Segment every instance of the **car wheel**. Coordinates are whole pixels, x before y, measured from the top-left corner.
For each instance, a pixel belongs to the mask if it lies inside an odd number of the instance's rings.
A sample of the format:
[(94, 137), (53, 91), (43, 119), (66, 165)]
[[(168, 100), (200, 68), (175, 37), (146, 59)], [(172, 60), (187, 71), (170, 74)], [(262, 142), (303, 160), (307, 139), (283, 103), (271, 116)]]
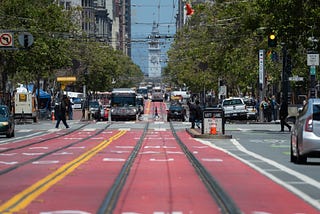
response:
[(297, 161), (297, 157), (293, 155), (293, 150), (292, 143), (291, 141), (290, 152), (290, 162), (296, 163)]
[(299, 147), (298, 146), (298, 141), (297, 143), (296, 147), (297, 146), (296, 150), (297, 154), (296, 161), (297, 164), (305, 164), (307, 161), (307, 156), (303, 155), (300, 155)]

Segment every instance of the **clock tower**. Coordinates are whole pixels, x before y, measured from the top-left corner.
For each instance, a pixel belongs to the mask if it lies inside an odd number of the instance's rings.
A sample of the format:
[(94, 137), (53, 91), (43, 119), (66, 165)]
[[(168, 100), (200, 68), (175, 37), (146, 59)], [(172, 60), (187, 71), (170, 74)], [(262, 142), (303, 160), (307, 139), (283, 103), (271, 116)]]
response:
[(148, 37), (152, 40), (149, 41), (148, 54), (148, 76), (152, 78), (156, 78), (161, 77), (161, 69), (160, 56), (161, 52), (159, 39), (160, 37), (158, 26), (154, 21), (151, 35)]

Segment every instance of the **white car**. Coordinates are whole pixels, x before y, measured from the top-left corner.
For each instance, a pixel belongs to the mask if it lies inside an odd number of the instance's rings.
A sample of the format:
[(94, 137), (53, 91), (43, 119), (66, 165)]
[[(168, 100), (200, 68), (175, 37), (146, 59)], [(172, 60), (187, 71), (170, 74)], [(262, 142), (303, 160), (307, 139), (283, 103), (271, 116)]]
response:
[(224, 111), (224, 115), (226, 119), (247, 119), (247, 117), (248, 111), (243, 99), (239, 97), (234, 97), (236, 98), (230, 98), (224, 99), (222, 103), (222, 107)]

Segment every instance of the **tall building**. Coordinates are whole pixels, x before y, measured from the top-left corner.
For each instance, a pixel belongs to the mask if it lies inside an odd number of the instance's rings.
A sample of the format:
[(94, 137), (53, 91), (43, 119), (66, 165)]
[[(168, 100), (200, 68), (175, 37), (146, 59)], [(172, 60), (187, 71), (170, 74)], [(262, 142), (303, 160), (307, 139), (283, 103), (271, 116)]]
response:
[(122, 51), (125, 54), (129, 56), (131, 55), (131, 48), (130, 44), (131, 36), (131, 0), (56, 0), (57, 3), (62, 6), (67, 10), (70, 10), (72, 8), (81, 7), (81, 10), (75, 10), (73, 18), (75, 23), (79, 25), (79, 32), (75, 32), (77, 36), (84, 36), (90, 39), (94, 39), (97, 41), (108, 43), (110, 45), (115, 49)]
[(161, 77), (161, 66), (160, 59), (161, 51), (159, 39), (160, 37), (158, 26), (154, 21), (153, 25), (152, 30), (150, 37), (149, 45), (148, 50), (148, 74), (149, 78), (157, 78)]

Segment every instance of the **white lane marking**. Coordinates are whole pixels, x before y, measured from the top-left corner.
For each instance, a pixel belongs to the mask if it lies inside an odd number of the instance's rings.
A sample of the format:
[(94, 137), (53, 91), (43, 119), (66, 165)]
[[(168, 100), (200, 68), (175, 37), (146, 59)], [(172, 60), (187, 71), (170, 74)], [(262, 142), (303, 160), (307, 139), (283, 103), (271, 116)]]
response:
[(185, 154), (183, 152), (179, 151), (166, 151), (167, 154)]
[(55, 211), (47, 211), (41, 212), (38, 214), (91, 214), (89, 213), (84, 211), (76, 210), (59, 210)]
[(18, 153), (1, 153), (0, 156), (13, 156), (17, 154)]
[(168, 129), (164, 128), (156, 128), (153, 130), (158, 131), (166, 131)]
[(95, 128), (85, 128), (87, 129), (83, 129), (82, 132), (92, 132), (96, 130)]
[(163, 162), (174, 161), (174, 159), (172, 158), (164, 159), (160, 159), (152, 158), (148, 160), (151, 160), (149, 161)]
[[(305, 201), (306, 201), (318, 209), (320, 209), (320, 202), (314, 199), (308, 195), (293, 186), (271, 174), (254, 164), (238, 156), (227, 150), (217, 146), (208, 141), (207, 141), (200, 139), (194, 139), (206, 145), (224, 152), (232, 156), (246, 164), (272, 180), (282, 186), (286, 188), (290, 191), (297, 195)], [(311, 178), (284, 166), (276, 162), (253, 152), (249, 151), (245, 148), (235, 139), (231, 139), (231, 141), (238, 149), (239, 150), (251, 156), (264, 161), (269, 164), (303, 181), (317, 188), (318, 190), (320, 187), (320, 183), (317, 181)]]
[(28, 149), (32, 150), (37, 149), (42, 149), (47, 150), (49, 148), (47, 147), (32, 147)]
[(63, 138), (66, 140), (80, 140), (84, 138), (81, 138), (70, 137), (68, 137), (70, 138)]
[(140, 154), (160, 154), (160, 152), (152, 151), (147, 151), (143, 152), (138, 153)]
[(116, 150), (118, 151), (113, 150), (109, 151), (112, 153), (116, 153), (120, 154), (125, 153), (129, 153), (132, 151), (122, 151)]
[(30, 156), (34, 156), (46, 154), (44, 153), (22, 153), (23, 155)]
[(14, 140), (16, 141), (12, 142), (11, 141), (7, 142), (6, 140), (0, 141), (1, 144), (2, 142), (2, 145), (12, 143), (18, 143), (20, 139), (24, 140), (28, 138), (34, 137), (34, 136), (38, 137), (39, 136), (44, 135), (44, 132), (39, 132), (35, 133), (32, 133), (32, 134), (19, 137), (15, 137)]
[(35, 161), (31, 163), (34, 164), (56, 164), (60, 162), (57, 160), (50, 160), (52, 161), (49, 160), (47, 161)]
[(114, 146), (117, 148), (134, 148), (134, 146)]
[(17, 164), (19, 162), (8, 162), (0, 161), (0, 164), (11, 165)]
[(110, 161), (115, 162), (125, 162), (126, 160), (127, 159), (117, 158), (103, 158), (103, 161), (108, 161), (112, 162)]
[(223, 160), (222, 159), (214, 158), (202, 158), (203, 161), (212, 162), (223, 162)]
[(71, 155), (74, 153), (70, 152), (62, 152), (58, 153), (54, 153), (53, 155)]

